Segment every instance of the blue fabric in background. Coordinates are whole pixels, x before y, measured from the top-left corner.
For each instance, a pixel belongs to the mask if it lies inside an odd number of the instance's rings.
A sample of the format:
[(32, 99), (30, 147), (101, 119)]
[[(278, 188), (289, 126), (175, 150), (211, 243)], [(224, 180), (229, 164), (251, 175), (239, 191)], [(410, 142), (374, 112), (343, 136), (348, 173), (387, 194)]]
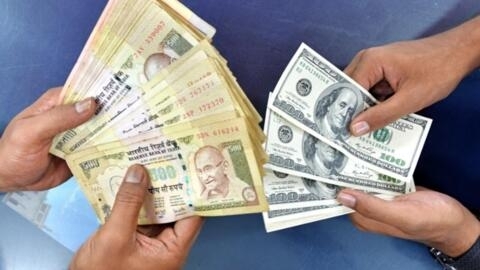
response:
[[(344, 0), (304, 1), (270, 0), (258, 1), (220, 0), (185, 0), (184, 3), (218, 29), (212, 42), (229, 63), (230, 68), (259, 112), (265, 113), (268, 92), (272, 91), (283, 70), (301, 42), (305, 42), (340, 68), (344, 68), (360, 49), (400, 40), (413, 39), (441, 32), (480, 13), (479, 0), (394, 1), (372, 0), (350, 1)], [(408, 241), (360, 232), (351, 225), (347, 217), (336, 218), (269, 234), (265, 232), (260, 214), (208, 219), (190, 255), (186, 269), (439, 269), (438, 265), (429, 257), (424, 246)], [(54, 1), (0, 0), (0, 81), (2, 85), (0, 103), (0, 133), (4, 129), (11, 118), (38, 98), (46, 89), (63, 84), (107, 1), (91, 0)], [(450, 97), (419, 113), (435, 119), (415, 174), (416, 183), (450, 194), (469, 207), (480, 208), (478, 163), (480, 129), (478, 124), (480, 96), (480, 75), (478, 71), (465, 79)], [(0, 225), (0, 269), (66, 269), (70, 254), (2, 205), (0, 211), (2, 218)]]
[(480, 71), (476, 70), (462, 81), (455, 91), (445, 99), (419, 113), (434, 119), (433, 125), (428, 137), (414, 177), (417, 183), (445, 193), (457, 199), (478, 215), (480, 211), (480, 175), (479, 171), (480, 153), (480, 145), (479, 141), (480, 135)]

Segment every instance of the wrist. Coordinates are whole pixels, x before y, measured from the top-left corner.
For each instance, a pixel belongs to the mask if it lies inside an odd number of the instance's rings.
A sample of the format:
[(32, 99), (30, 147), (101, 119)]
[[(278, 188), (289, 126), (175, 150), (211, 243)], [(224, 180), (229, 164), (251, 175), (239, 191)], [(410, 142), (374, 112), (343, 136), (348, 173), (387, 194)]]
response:
[(432, 256), (442, 265), (443, 269), (456, 270), (477, 270), (480, 263), (480, 237), (478, 237), (476, 241), (465, 253), (458, 257), (453, 258), (434, 248), (430, 248), (429, 250)]
[(468, 74), (476, 68), (480, 66), (480, 15), (474, 18), (445, 33), (451, 47), (453, 56), (458, 63), (456, 67), (463, 73), (462, 77)]
[(432, 246), (438, 249), (450, 257), (455, 258), (461, 256), (467, 252), (476, 242), (480, 236), (480, 222), (469, 212), (468, 218), (464, 225), (458, 228), (456, 233), (449, 233), (444, 240), (440, 243)]

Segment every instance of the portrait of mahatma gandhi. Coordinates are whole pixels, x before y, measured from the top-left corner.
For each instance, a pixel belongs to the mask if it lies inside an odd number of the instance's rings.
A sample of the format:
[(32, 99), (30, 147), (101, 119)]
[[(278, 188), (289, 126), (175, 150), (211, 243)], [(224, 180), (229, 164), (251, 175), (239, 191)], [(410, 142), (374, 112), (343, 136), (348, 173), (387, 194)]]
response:
[(111, 195), (115, 198), (117, 192), (123, 180), (123, 177), (119, 176), (114, 176), (110, 178), (109, 183), (110, 191)]
[(175, 59), (166, 54), (162, 52), (158, 52), (151, 55), (147, 58), (144, 64), (144, 74), (148, 81), (149, 81), (157, 74), (163, 69), (170, 65)]
[(320, 199), (332, 199), (336, 198), (337, 194), (340, 190), (341, 189), (337, 186), (306, 178), (302, 178), (302, 181), (306, 189)]
[(342, 171), (346, 164), (346, 158), (344, 154), (327, 144), (323, 142), (317, 138), (307, 133), (304, 133), (303, 142), (303, 156), (306, 163), (312, 170), (314, 174), (322, 177), (329, 178), (335, 177), (339, 173)]
[(345, 140), (350, 136), (349, 129), (349, 125), (354, 115), (358, 114), (361, 110), (363, 106), (362, 96), (359, 90), (352, 85), (347, 83), (338, 83), (328, 87), (317, 100), (314, 109), (314, 120), (318, 128), (319, 133), (329, 139), (334, 140)]
[(206, 145), (200, 148), (194, 155), (194, 161), (196, 172), (202, 188), (200, 196), (205, 199), (222, 198), (243, 198), (245, 189), (251, 189), (249, 185), (236, 177), (231, 177), (228, 175), (229, 163), (225, 158), (220, 150), (213, 146)]

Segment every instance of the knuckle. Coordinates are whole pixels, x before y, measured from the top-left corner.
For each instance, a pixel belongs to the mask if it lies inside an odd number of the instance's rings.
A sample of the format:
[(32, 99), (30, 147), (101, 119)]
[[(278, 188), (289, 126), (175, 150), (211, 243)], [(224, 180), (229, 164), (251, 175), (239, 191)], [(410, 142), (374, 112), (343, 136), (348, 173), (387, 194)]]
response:
[(130, 205), (136, 205), (140, 203), (142, 203), (142, 199), (141, 192), (138, 188), (131, 188), (127, 186), (123, 185), (119, 190), (116, 196), (116, 202), (118, 203)]
[(364, 49), (359, 53), (362, 60), (369, 60), (373, 58), (376, 58), (379, 52), (379, 48), (377, 47), (370, 47), (372, 48), (368, 48)]

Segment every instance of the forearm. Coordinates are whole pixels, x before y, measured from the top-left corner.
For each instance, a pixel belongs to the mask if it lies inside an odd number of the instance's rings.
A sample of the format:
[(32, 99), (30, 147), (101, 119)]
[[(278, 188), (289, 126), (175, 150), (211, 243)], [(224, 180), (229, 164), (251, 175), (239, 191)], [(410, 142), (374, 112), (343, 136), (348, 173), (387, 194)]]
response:
[(476, 68), (480, 66), (480, 16), (478, 16), (450, 30), (438, 35), (441, 40), (446, 41), (452, 56), (452, 63), (444, 63), (448, 65), (456, 64), (451, 69), (456, 69), (461, 72), (464, 77), (466, 75)]

